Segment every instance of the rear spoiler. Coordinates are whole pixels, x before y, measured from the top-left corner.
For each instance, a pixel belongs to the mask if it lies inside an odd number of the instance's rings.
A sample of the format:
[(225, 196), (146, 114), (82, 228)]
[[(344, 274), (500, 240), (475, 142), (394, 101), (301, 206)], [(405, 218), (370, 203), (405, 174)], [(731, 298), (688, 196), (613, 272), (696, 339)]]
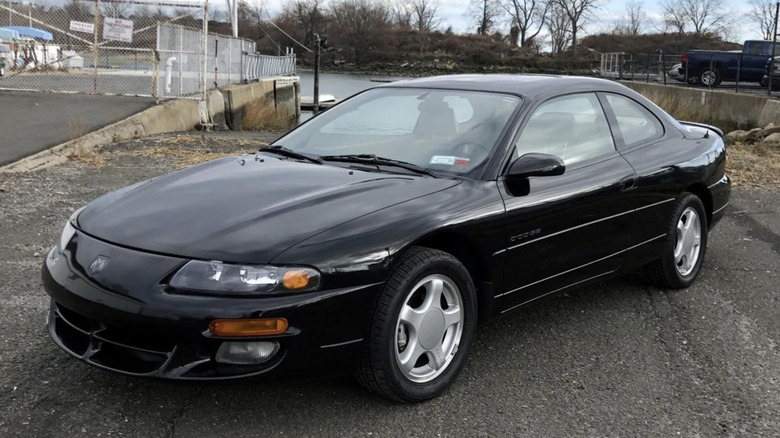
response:
[(721, 129), (711, 125), (700, 123), (684, 121), (678, 121), (683, 125), (687, 125), (695, 127), (703, 128), (711, 130), (716, 133), (721, 137), (723, 137), (724, 133)]

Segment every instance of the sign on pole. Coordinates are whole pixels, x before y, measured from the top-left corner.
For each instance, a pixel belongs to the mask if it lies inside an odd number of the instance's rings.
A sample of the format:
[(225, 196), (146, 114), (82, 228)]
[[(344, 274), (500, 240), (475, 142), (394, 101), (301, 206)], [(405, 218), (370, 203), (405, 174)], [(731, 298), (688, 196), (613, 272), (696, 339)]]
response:
[(130, 43), (132, 42), (133, 28), (133, 21), (114, 18), (104, 18), (103, 37), (105, 40), (118, 41)]
[(69, 26), (70, 31), (87, 33), (91, 34), (94, 33), (94, 24), (90, 23), (83, 22), (77, 21), (70, 21), (70, 28)]

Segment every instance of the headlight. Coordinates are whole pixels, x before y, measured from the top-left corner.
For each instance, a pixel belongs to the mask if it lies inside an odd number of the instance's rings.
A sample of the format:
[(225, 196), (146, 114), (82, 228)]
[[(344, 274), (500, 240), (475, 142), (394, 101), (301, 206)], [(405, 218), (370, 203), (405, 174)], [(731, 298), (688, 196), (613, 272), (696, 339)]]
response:
[(169, 285), (176, 289), (200, 292), (218, 292), (228, 294), (236, 294), (247, 295), (268, 293), (303, 292), (316, 290), (320, 285), (321, 276), (317, 270), (305, 267), (286, 267), (251, 265), (237, 265), (218, 262), (190, 261), (177, 272), (170, 281)]
[(71, 215), (62, 232), (60, 237), (59, 244), (59, 250), (63, 252), (67, 245), (73, 237), (76, 232), (75, 225), (78, 216), (85, 207), (82, 207), (77, 210)]
[(73, 237), (76, 231), (70, 221), (68, 221), (65, 226), (61, 234), (59, 242), (59, 250), (64, 251), (67, 245)]

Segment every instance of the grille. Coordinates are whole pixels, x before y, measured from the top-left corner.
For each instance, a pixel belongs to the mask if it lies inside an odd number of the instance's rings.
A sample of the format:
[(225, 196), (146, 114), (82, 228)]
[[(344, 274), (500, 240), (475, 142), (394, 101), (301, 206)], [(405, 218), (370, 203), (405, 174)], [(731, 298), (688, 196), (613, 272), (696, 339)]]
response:
[(175, 341), (163, 337), (114, 327), (85, 317), (55, 303), (52, 307), (50, 330), (55, 338), (67, 351), (83, 360), (101, 367), (130, 374), (147, 375), (156, 374), (165, 368), (175, 350)]

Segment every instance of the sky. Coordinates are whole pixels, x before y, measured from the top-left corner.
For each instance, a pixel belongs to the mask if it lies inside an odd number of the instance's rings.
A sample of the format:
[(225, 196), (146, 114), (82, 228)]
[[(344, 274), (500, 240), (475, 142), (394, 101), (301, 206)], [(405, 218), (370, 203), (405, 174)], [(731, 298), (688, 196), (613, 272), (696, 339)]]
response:
[[(471, 32), (476, 26), (468, 15), (469, 0), (440, 0), (439, 12), (443, 22), (442, 29), (452, 25), (453, 31), (459, 33)], [(585, 28), (585, 34), (611, 30), (625, 13), (625, 4), (627, 0), (602, 0), (602, 5), (594, 18)], [(747, 39), (761, 39), (760, 33), (753, 31), (758, 27), (750, 23), (746, 19), (741, 23), (737, 24), (732, 40), (740, 43)], [(660, 0), (650, 0), (644, 2), (644, 8), (647, 14), (648, 18), (656, 22), (656, 26), (660, 26), (661, 17)], [(733, 11), (735, 17), (746, 17), (750, 8), (745, 0), (725, 0), (727, 7)], [(272, 14), (279, 11), (284, 0), (262, 0), (268, 11)], [(501, 27), (502, 32), (508, 32), (508, 22), (504, 22)], [(652, 31), (653, 25), (649, 23), (647, 31)], [(251, 3), (261, 0), (247, 0)]]

